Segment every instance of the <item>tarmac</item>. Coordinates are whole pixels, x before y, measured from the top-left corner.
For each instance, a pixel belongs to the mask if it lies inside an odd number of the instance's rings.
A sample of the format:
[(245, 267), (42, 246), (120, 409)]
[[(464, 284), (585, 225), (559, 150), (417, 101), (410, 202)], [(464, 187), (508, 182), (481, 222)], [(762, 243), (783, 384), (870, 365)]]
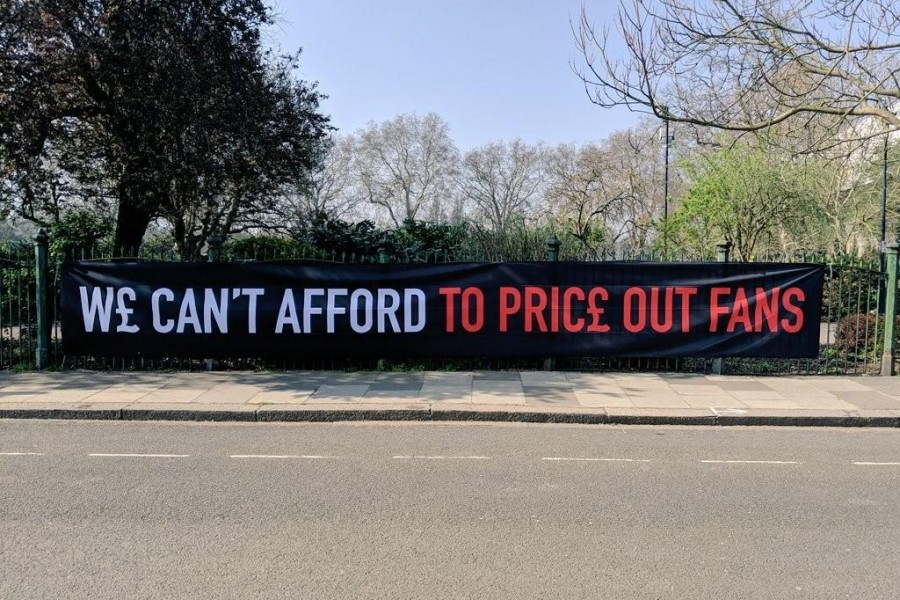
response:
[(836, 376), (766, 377), (656, 373), (593, 373), (546, 371), (424, 372), (342, 372), (328, 371), (123, 372), (63, 371), (0, 374), (0, 418), (130, 420), (248, 421), (252, 422), (380, 420), (542, 422), (549, 423), (812, 426), (900, 427), (900, 377), (840, 377)]

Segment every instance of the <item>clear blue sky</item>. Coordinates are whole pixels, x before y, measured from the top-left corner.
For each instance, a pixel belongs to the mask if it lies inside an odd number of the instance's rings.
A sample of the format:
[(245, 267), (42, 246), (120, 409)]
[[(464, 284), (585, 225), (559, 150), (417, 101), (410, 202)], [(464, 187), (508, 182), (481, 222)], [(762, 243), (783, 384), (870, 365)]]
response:
[[(529, 142), (584, 142), (602, 139), (612, 131), (634, 125), (639, 117), (625, 110), (605, 110), (591, 103), (571, 65), (579, 57), (570, 23), (578, 21), (582, 0), (274, 0), (281, 21), (269, 34), (272, 42), (287, 51), (302, 47), (301, 77), (319, 82), (321, 91), (329, 96), (323, 106), (341, 132), (352, 133), (370, 121), (383, 121), (402, 113), (436, 112), (449, 122), (453, 139), (463, 151), (489, 141), (520, 137)], [(588, 1), (588, 11), (594, 23), (613, 23), (618, 3), (613, 0)]]

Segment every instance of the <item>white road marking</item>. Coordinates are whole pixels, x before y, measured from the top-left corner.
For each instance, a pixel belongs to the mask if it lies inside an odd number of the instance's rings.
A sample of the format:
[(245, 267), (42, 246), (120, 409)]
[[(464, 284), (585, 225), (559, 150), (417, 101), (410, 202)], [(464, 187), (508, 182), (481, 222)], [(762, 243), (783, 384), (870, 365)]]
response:
[(713, 464), (770, 464), (781, 465), (802, 464), (801, 462), (795, 461), (779, 461), (757, 460), (701, 460), (700, 463)]
[(392, 459), (407, 460), (413, 459), (426, 460), (487, 460), (491, 457), (483, 456), (457, 456), (435, 455), (431, 456), (419, 455), (394, 455)]
[(229, 457), (233, 459), (333, 459), (337, 456), (320, 455), (230, 455)]
[(43, 456), (45, 453), (29, 452), (0, 452), (0, 456)]
[(617, 458), (605, 458), (583, 457), (542, 457), (541, 460), (548, 461), (565, 461), (588, 462), (636, 462), (645, 463), (652, 461), (649, 459)]
[(149, 454), (127, 453), (92, 453), (87, 456), (94, 457), (114, 457), (137, 458), (185, 458), (191, 456), (186, 454)]
[(860, 466), (900, 466), (900, 462), (853, 462), (852, 464)]

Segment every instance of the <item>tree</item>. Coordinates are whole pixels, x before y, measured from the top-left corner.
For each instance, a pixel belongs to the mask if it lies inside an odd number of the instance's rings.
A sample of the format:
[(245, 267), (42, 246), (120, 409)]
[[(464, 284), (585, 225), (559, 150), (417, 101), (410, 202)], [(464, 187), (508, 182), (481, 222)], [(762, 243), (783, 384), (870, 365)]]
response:
[(301, 181), (291, 190), (292, 198), (291, 207), (295, 216), (306, 217), (313, 215), (325, 214), (334, 217), (340, 217), (353, 208), (357, 199), (353, 193), (351, 172), (355, 139), (350, 136), (332, 136), (322, 148), (323, 156), (306, 181)]
[(314, 86), (295, 79), (298, 56), (279, 57), (261, 47), (260, 29), (271, 22), (271, 14), (261, 0), (175, 0), (163, 3), (126, 0), (12, 0), (0, 7), (0, 90), (0, 141), (20, 214), (39, 223), (57, 221), (63, 207), (76, 203), (112, 206), (116, 211), (115, 246), (136, 249), (153, 219), (168, 220), (183, 257), (195, 256), (207, 235), (214, 230), (227, 234), (248, 224), (259, 212), (271, 209), (274, 195), (284, 184), (305, 178), (320, 158), (319, 147), (328, 130), (328, 119), (317, 112), (320, 96)]
[[(821, 209), (826, 218), (826, 242), (838, 252), (861, 255), (879, 250), (881, 245), (881, 214), (886, 182), (886, 236), (889, 242), (900, 233), (900, 144), (895, 140), (887, 140), (883, 137), (876, 137), (866, 144), (854, 155), (836, 165), (830, 163), (827, 169), (818, 169), (814, 181), (819, 191)], [(885, 158), (887, 169), (887, 181), (884, 180)]]
[(476, 219), (480, 222), (486, 222), (492, 230), (503, 230), (513, 218), (524, 219), (532, 210), (536, 201), (541, 198), (546, 178), (545, 174), (546, 150), (540, 146), (530, 146), (518, 139), (510, 143), (502, 142), (490, 143), (466, 153), (462, 163), (460, 186), (463, 196), (473, 204), (477, 211)]
[(441, 214), (441, 200), (450, 195), (459, 161), (458, 151), (449, 136), (449, 126), (442, 118), (432, 112), (424, 116), (412, 115), (400, 115), (391, 120), (379, 124), (371, 123), (357, 137), (353, 167), (359, 178), (361, 194), (365, 201), (385, 211), (389, 222), (398, 228), (405, 221)]
[[(614, 133), (601, 143), (582, 146), (561, 146), (552, 153), (550, 174), (551, 182), (548, 196), (555, 206), (556, 220), (591, 253), (623, 248), (633, 251), (645, 250), (653, 240), (654, 228), (663, 220), (664, 172), (663, 142), (658, 128), (647, 120), (636, 127)], [(670, 197), (674, 197), (680, 183), (674, 165), (677, 157), (673, 151)]]
[(547, 194), (555, 208), (555, 219), (589, 252), (596, 254), (602, 249), (613, 247), (616, 241), (614, 221), (621, 221), (622, 204), (626, 201), (625, 191), (614, 190), (608, 180), (608, 172), (605, 155), (597, 145), (582, 146), (565, 145), (554, 149), (550, 162), (551, 184)]
[(683, 250), (697, 256), (708, 255), (712, 245), (720, 241), (732, 242), (737, 259), (744, 261), (758, 259), (760, 251), (784, 248), (782, 240), (795, 238), (818, 217), (814, 196), (810, 190), (809, 172), (800, 164), (787, 160), (776, 160), (764, 150), (744, 145), (737, 145), (722, 149), (691, 168), (691, 186), (670, 223), (670, 239)]
[[(617, 39), (613, 41), (606, 30), (598, 31), (583, 11), (577, 40), (586, 62), (580, 73), (595, 104), (607, 107), (622, 105), (666, 119), (735, 131), (758, 131), (792, 120), (802, 129), (810, 121), (821, 117), (837, 124), (858, 117), (873, 118), (892, 130), (900, 128), (900, 118), (894, 110), (900, 100), (900, 15), (893, 0), (633, 0), (620, 0)], [(624, 57), (615, 54), (624, 42)]]

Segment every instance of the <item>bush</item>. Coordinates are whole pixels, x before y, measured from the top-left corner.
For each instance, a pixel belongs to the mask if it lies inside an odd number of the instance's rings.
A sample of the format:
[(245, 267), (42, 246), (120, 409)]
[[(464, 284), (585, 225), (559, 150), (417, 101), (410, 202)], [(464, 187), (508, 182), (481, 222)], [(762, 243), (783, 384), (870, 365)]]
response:
[[(836, 343), (838, 350), (844, 353), (860, 355), (870, 353), (879, 354), (883, 346), (885, 321), (884, 315), (878, 315), (874, 313), (857, 313), (842, 317), (838, 322), (836, 337)], [(895, 331), (900, 331), (900, 318), (896, 318), (895, 323)]]
[(393, 262), (430, 261), (445, 257), (452, 259), (456, 256), (466, 236), (467, 228), (460, 225), (447, 225), (408, 220), (401, 227), (394, 229), (383, 229), (368, 220), (352, 223), (322, 215), (318, 215), (305, 224), (297, 234), (298, 239), (312, 248), (317, 257), (356, 261), (377, 260), (381, 249), (385, 250)]
[(409, 262), (416, 261), (436, 261), (441, 259), (454, 260), (460, 251), (468, 233), (466, 225), (457, 225), (439, 224), (422, 221), (407, 220), (399, 229), (389, 232), (400, 254), (400, 258)]
[(50, 228), (50, 253), (55, 261), (64, 260), (77, 260), (83, 256), (90, 258), (109, 250), (105, 247), (110, 244), (114, 223), (112, 217), (108, 214), (102, 214), (92, 211), (79, 209), (70, 211), (64, 214), (59, 221)]
[(325, 215), (318, 215), (306, 224), (302, 232), (302, 241), (313, 247), (316, 251), (324, 256), (333, 256), (338, 259), (357, 257), (372, 257), (377, 256), (379, 247), (385, 247), (388, 252), (393, 254), (394, 244), (392, 240), (386, 240), (387, 232), (379, 229), (370, 221), (366, 220), (355, 223), (351, 223), (329, 217)]
[(314, 252), (310, 245), (294, 240), (268, 235), (260, 235), (235, 239), (225, 244), (222, 250), (222, 260), (252, 260), (256, 261), (297, 259), (311, 256)]

